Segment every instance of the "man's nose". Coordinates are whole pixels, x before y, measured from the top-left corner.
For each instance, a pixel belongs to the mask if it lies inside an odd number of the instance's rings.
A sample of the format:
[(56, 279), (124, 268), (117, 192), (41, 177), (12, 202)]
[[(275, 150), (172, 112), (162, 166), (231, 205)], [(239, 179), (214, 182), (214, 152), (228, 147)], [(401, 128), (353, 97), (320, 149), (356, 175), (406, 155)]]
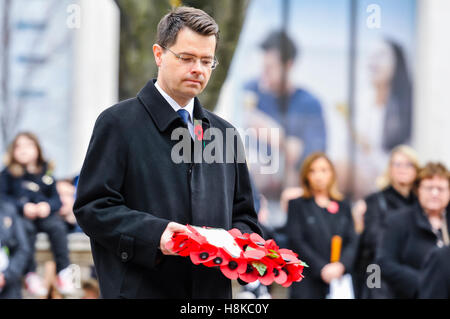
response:
[(204, 72), (204, 68), (201, 63), (201, 61), (200, 59), (196, 59), (191, 68), (191, 72), (194, 73), (202, 73)]

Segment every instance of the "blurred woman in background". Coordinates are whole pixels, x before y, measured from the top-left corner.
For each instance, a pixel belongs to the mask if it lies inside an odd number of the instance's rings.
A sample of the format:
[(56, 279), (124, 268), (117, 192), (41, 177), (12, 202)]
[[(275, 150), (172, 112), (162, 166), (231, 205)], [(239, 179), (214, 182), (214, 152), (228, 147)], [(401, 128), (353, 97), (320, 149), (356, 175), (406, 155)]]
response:
[(440, 163), (429, 163), (419, 172), (416, 187), (418, 198), (418, 202), (412, 206), (404, 208), (401, 212), (388, 216), (386, 223), (386, 229), (382, 237), (380, 248), (377, 252), (377, 261), (381, 268), (381, 276), (388, 284), (393, 298), (417, 298), (420, 276), (423, 270), (424, 263), (435, 248), (450, 245), (449, 234), (449, 220), (447, 216), (447, 207), (450, 201), (450, 174), (445, 166)]
[[(303, 189), (302, 197), (289, 201), (288, 208), (288, 218), (286, 229), (290, 248), (299, 253), (301, 258), (310, 266), (304, 270), (304, 278), (301, 282), (292, 284), (290, 292), (290, 298), (325, 298), (329, 292), (329, 285), (332, 280), (340, 278), (345, 274), (352, 271), (357, 243), (357, 237), (354, 228), (350, 207), (344, 200), (337, 188), (336, 174), (333, 165), (324, 153), (313, 153), (304, 160), (300, 175), (300, 183)], [(331, 262), (331, 242), (334, 235), (339, 235), (342, 239), (341, 253), (338, 261)]]
[(357, 297), (365, 299), (370, 298), (389, 298), (389, 293), (385, 288), (388, 286), (382, 284), (380, 289), (368, 289), (366, 284), (367, 270), (367, 266), (374, 263), (377, 248), (379, 245), (383, 231), (386, 227), (386, 217), (401, 208), (413, 205), (417, 200), (413, 190), (414, 182), (417, 176), (419, 169), (419, 164), (417, 154), (411, 147), (404, 145), (400, 145), (393, 149), (391, 153), (388, 165), (385, 173), (382, 177), (378, 179), (377, 183), (381, 191), (371, 194), (364, 200), (356, 204), (353, 210), (353, 215), (356, 228), (358, 234), (362, 232), (359, 245), (354, 276), (356, 283), (356, 289)]
[(354, 184), (353, 192), (359, 199), (375, 190), (375, 180), (382, 172), (392, 150), (398, 145), (411, 143), (413, 111), (413, 87), (408, 62), (408, 58), (403, 47), (399, 42), (389, 39), (380, 39), (374, 42), (368, 57), (368, 73), (370, 86), (366, 88), (363, 84), (358, 91), (355, 114), (355, 139), (356, 151), (355, 155)]
[(20, 218), (16, 213), (16, 209), (12, 204), (5, 202), (0, 195), (0, 299), (22, 299), (22, 275), (30, 256), (30, 250), (24, 227)]
[(22, 218), (26, 230), (31, 252), (30, 258), (27, 264), (25, 283), (28, 291), (35, 296), (42, 297), (47, 295), (47, 290), (40, 277), (36, 274), (35, 247), (37, 232), (44, 232), (48, 234), (58, 273), (58, 288), (62, 294), (71, 294), (75, 291), (72, 276), (72, 272), (68, 266), (70, 265), (66, 227), (57, 212), (62, 207), (56, 188), (51, 165), (44, 159), (39, 141), (33, 133), (24, 132), (17, 135), (9, 147), (6, 157), (6, 168), (0, 173), (0, 196), (14, 204)]

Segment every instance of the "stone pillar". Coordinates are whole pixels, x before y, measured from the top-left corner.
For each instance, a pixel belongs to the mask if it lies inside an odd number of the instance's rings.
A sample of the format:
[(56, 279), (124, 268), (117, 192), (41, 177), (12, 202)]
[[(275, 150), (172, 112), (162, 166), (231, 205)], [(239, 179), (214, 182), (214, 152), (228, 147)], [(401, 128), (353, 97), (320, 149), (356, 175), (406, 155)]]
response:
[(74, 75), (73, 102), (71, 121), (71, 161), (70, 170), (73, 175), (78, 174), (81, 168), (96, 119), (103, 110), (118, 102), (119, 52), (120, 26), (120, 12), (113, 0), (79, 0), (80, 26), (76, 29), (75, 44)]
[(414, 122), (415, 132), (413, 144), (418, 152), (422, 163), (429, 161), (441, 161), (450, 167), (450, 84), (450, 38), (447, 33), (450, 28), (450, 0), (418, 0), (418, 28), (417, 65), (415, 77), (415, 118)]

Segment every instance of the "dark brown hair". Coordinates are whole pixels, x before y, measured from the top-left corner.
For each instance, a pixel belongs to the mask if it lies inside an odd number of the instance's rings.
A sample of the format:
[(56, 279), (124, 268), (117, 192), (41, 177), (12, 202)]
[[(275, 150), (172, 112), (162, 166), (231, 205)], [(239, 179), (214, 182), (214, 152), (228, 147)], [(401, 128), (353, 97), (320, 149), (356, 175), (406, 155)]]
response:
[(25, 137), (31, 140), (35, 145), (37, 149), (38, 154), (37, 163), (36, 163), (39, 170), (41, 170), (46, 162), (43, 156), (42, 149), (39, 142), (37, 136), (32, 133), (28, 132), (22, 132), (17, 134), (9, 146), (6, 155), (5, 160), (5, 164), (11, 174), (16, 177), (22, 176), (25, 172), (25, 168), (19, 163), (17, 161), (14, 157), (14, 153), (18, 139), (21, 137)]
[(157, 38), (156, 43), (163, 47), (169, 47), (175, 43), (178, 33), (182, 28), (186, 27), (202, 35), (207, 36), (214, 35), (216, 38), (216, 49), (219, 41), (219, 27), (212, 17), (202, 10), (190, 7), (181, 6), (174, 9), (162, 18), (158, 25), (157, 32)]
[(430, 179), (437, 176), (448, 180), (450, 185), (450, 173), (444, 164), (443, 164), (439, 162), (428, 162), (419, 172), (416, 181), (415, 185), (415, 189), (416, 193), (422, 181), (426, 179)]
[(309, 182), (308, 177), (312, 164), (317, 160), (321, 158), (325, 159), (328, 163), (332, 172), (332, 180), (329, 185), (328, 190), (329, 197), (334, 200), (339, 201), (343, 199), (343, 195), (339, 191), (337, 185), (337, 181), (336, 172), (333, 164), (329, 158), (324, 153), (320, 152), (315, 152), (308, 156), (304, 161), (301, 169), (300, 176), (300, 184), (303, 189), (303, 193), (302, 197), (306, 198), (310, 198), (314, 196), (311, 186)]

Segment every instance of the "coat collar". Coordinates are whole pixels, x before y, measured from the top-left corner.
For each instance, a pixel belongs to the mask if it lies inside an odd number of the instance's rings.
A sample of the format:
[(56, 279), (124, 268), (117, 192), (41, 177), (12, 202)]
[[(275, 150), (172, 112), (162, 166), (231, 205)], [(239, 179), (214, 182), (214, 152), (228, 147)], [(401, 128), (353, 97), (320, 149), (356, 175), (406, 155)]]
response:
[[(418, 227), (424, 230), (434, 234), (432, 227), (424, 210), (417, 201), (414, 206), (414, 220), (417, 226)], [(450, 222), (448, 214), (446, 217), (447, 225), (447, 227), (450, 227)]]
[(396, 190), (393, 186), (390, 186), (381, 192), (385, 195), (386, 200), (388, 201), (390, 205), (388, 206), (393, 207), (401, 207), (405, 205), (413, 205), (416, 201), (416, 197), (412, 191), (410, 193), (407, 198), (405, 197)]
[[(143, 105), (154, 121), (159, 130), (162, 132), (168, 129), (172, 122), (182, 120), (160, 93), (155, 86), (156, 79), (151, 79), (140, 91), (136, 96)], [(194, 112), (193, 110), (194, 119), (200, 120), (208, 126), (209, 126), (209, 120), (197, 97), (195, 97), (194, 100)]]

